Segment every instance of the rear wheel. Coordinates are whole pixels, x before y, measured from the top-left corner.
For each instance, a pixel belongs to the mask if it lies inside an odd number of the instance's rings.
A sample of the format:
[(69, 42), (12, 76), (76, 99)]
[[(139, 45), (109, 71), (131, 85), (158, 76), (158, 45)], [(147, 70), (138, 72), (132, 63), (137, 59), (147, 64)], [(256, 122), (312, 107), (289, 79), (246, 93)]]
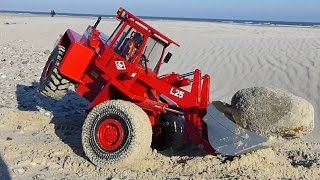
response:
[(82, 133), (82, 143), (86, 156), (96, 165), (101, 167), (110, 165), (119, 166), (129, 165), (139, 159), (144, 158), (150, 149), (152, 137), (152, 128), (148, 117), (142, 109), (133, 103), (121, 100), (110, 100), (95, 107), (88, 115), (84, 123)]
[(51, 53), (41, 75), (39, 86), (38, 88), (40, 93), (53, 99), (58, 100), (64, 97), (70, 85), (70, 81), (61, 76), (61, 75), (58, 70), (58, 68), (65, 53), (65, 47), (58, 45)]

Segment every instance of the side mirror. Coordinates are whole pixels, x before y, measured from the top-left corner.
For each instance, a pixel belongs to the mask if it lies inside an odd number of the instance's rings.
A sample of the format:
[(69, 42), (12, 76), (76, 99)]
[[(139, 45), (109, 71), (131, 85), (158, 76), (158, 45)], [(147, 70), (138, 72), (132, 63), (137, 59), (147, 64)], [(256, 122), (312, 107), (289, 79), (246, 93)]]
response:
[(163, 63), (168, 63), (172, 55), (172, 53), (168, 52), (165, 57), (163, 61), (165, 62)]

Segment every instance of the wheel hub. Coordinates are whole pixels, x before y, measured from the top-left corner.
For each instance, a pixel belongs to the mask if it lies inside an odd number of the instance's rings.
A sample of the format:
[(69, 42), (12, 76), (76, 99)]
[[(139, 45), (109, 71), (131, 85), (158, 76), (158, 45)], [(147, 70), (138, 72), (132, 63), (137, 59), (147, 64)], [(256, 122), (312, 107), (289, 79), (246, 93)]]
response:
[(121, 144), (123, 140), (124, 135), (123, 128), (120, 122), (116, 120), (112, 119), (106, 119), (100, 124), (98, 128), (97, 135), (98, 142), (102, 148), (103, 148), (108, 151), (111, 151), (117, 149)]

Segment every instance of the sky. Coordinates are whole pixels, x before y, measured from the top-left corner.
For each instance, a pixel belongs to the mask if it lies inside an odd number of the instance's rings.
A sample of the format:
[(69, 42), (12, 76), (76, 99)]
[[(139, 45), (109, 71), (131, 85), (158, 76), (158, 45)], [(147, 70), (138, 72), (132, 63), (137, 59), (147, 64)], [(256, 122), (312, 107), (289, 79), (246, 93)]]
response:
[(52, 0), (0, 0), (0, 10), (32, 11), (43, 12), (50, 12), (53, 8), (56, 12), (71, 13), (94, 14), (114, 15), (120, 6), (133, 13), (139, 16), (175, 17), (196, 18), (223, 19), (246, 20), (262, 20), (312, 22), (320, 22), (320, 0), (134, 0)]

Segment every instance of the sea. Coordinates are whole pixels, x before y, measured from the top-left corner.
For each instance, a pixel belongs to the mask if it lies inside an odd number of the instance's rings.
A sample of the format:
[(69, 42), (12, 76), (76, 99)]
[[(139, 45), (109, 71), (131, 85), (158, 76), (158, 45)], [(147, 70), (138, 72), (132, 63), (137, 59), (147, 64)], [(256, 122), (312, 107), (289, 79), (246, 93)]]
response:
[[(199, 18), (194, 18), (172, 17), (163, 17), (143, 16), (139, 16), (139, 18), (146, 20), (164, 20), (181, 21), (185, 21), (206, 22), (224, 23), (229, 24), (240, 24), (244, 25), (261, 26), (284, 26), (282, 27), (291, 26), (299, 27), (314, 28), (320, 28), (320, 22), (304, 22), (282, 21), (278, 21), (256, 20), (247, 20), (225, 19), (221, 19)], [(93, 14), (88, 14), (66, 13), (57, 13), (56, 16), (67, 16), (88, 17), (98, 17), (111, 18), (109, 19), (115, 18), (115, 15)], [(43, 12), (21, 11), (14, 11), (0, 10), (0, 13), (7, 13), (33, 15), (50, 15), (50, 12)]]

